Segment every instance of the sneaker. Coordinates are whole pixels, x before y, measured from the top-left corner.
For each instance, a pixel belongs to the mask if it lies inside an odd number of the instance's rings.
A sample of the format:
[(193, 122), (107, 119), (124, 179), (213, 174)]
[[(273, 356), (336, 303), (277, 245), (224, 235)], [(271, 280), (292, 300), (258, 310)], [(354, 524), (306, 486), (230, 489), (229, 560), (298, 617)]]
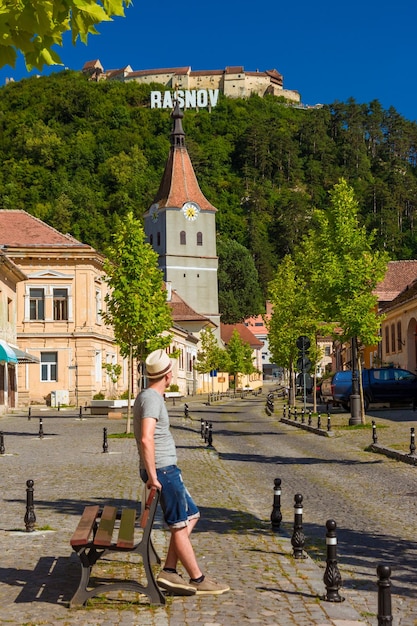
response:
[(190, 579), (190, 583), (195, 589), (197, 595), (219, 595), (224, 593), (230, 590), (229, 586), (216, 582), (216, 581), (205, 576), (204, 580), (200, 583), (197, 583), (191, 580)]
[(195, 595), (196, 591), (195, 587), (187, 583), (180, 574), (173, 572), (169, 572), (162, 570), (157, 577), (157, 585), (164, 589), (176, 595)]

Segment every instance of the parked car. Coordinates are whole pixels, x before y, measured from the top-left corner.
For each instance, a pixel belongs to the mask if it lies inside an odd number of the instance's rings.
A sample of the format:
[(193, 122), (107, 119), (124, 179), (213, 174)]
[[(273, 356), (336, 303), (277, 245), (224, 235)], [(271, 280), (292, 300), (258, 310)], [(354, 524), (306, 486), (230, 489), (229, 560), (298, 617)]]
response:
[[(362, 380), (365, 410), (367, 410), (370, 403), (379, 403), (400, 404), (413, 403), (413, 406), (417, 404), (417, 376), (413, 373), (407, 370), (391, 367), (379, 368), (366, 369), (362, 371)], [(346, 370), (334, 374), (331, 383), (333, 401), (341, 404), (345, 410), (350, 411), (350, 397), (352, 393), (352, 370)]]

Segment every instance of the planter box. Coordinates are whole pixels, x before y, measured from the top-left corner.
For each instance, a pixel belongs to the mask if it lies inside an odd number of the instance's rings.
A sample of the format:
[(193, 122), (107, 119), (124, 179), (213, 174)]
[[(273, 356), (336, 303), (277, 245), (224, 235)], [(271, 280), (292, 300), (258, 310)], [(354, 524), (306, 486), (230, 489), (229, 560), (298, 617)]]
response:
[[(91, 415), (107, 415), (110, 410), (117, 409), (122, 410), (127, 409), (128, 404), (128, 400), (116, 399), (118, 400), (91, 400), (90, 407)], [(132, 404), (133, 406), (133, 399)]]

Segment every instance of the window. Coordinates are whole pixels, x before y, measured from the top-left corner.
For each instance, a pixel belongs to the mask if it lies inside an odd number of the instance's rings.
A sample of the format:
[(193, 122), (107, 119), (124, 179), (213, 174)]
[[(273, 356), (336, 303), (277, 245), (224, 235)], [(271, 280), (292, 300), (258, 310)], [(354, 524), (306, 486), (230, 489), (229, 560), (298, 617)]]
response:
[(325, 356), (329, 357), (330, 355), (331, 357), (331, 346), (325, 346), (325, 350), (324, 352)]
[(57, 352), (42, 352), (41, 355), (41, 381), (48, 382), (53, 381), (57, 381)]
[(62, 289), (56, 288), (58, 289), (53, 289), (53, 319), (58, 321), (63, 320), (68, 320), (68, 291), (66, 288)]
[(160, 246), (161, 244), (161, 233), (159, 232), (157, 232), (157, 246)]
[(101, 301), (101, 291), (98, 287), (96, 290), (95, 296), (96, 308), (96, 323), (100, 325), (102, 321), (101, 316), (101, 308), (102, 310)]
[(13, 314), (13, 302), (11, 298), (7, 298), (7, 320), (8, 322), (12, 322)]
[(391, 348), (392, 352), (395, 352), (396, 343), (395, 338), (395, 326), (393, 323), (391, 326)]
[(44, 288), (32, 288), (29, 290), (30, 312), (30, 320), (45, 320), (45, 303)]
[(186, 245), (186, 233), (185, 231), (181, 231), (180, 234), (180, 245)]
[(197, 246), (202, 246), (203, 244), (203, 233), (201, 232), (197, 232)]
[(385, 331), (385, 350), (386, 354), (389, 354), (390, 350), (389, 339), (389, 328), (390, 327), (386, 326)]
[(397, 322), (397, 333), (398, 351), (401, 352), (402, 350), (403, 343), (402, 340), (402, 332), (401, 321)]

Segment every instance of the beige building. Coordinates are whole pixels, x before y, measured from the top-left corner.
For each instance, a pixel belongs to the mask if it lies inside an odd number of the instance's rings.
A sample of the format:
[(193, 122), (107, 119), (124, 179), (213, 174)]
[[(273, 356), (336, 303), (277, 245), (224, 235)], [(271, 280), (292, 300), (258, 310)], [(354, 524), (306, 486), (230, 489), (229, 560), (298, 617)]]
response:
[(269, 94), (283, 97), (288, 100), (296, 103), (300, 103), (300, 95), (296, 90), (283, 89), (283, 76), (276, 70), (258, 71), (247, 71), (241, 66), (231, 66), (221, 70), (192, 70), (190, 66), (185, 67), (156, 69), (133, 71), (130, 65), (120, 69), (105, 71), (99, 60), (86, 62), (82, 70), (84, 74), (88, 74), (92, 80), (117, 80), (123, 82), (135, 81), (145, 85), (155, 83), (163, 85), (168, 89), (192, 90), (207, 89), (217, 89), (227, 97), (238, 98), (245, 98), (253, 94), (261, 96)]
[(102, 278), (104, 258), (90, 246), (81, 243), (69, 235), (64, 235), (24, 211), (0, 210), (0, 245), (9, 258), (26, 277), (16, 284), (16, 338), (19, 348), (39, 359), (39, 365), (23, 364), (19, 366), (18, 385), (19, 405), (47, 402), (79, 405), (89, 403), (95, 393), (102, 392), (108, 397), (128, 387), (125, 366), (116, 388), (103, 369), (103, 363), (122, 364), (111, 328), (104, 324), (100, 315), (107, 287)]

